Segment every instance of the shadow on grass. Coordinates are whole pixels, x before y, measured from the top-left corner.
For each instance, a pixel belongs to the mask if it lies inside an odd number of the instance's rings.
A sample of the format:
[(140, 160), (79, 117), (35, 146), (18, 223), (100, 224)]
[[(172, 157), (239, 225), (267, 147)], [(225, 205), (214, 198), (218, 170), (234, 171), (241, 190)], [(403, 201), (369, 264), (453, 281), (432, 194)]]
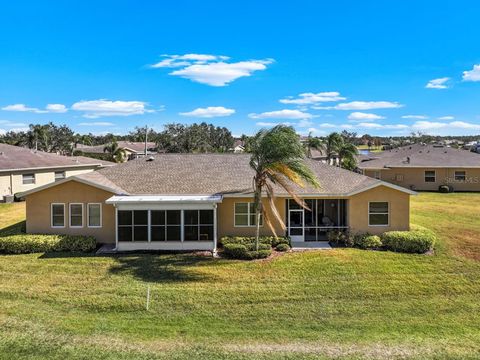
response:
[(0, 237), (5, 236), (7, 236), (19, 234), (24, 234), (26, 231), (26, 224), (25, 220), (20, 222), (16, 223), (1, 229), (0, 230)]
[(164, 255), (154, 254), (130, 254), (126, 255), (115, 255), (111, 257), (118, 263), (110, 268), (110, 273), (118, 275), (129, 274), (143, 281), (162, 283), (187, 282), (196, 282), (215, 281), (212, 276), (198, 271), (198, 267), (206, 265), (219, 265), (217, 260), (207, 257), (189, 254)]

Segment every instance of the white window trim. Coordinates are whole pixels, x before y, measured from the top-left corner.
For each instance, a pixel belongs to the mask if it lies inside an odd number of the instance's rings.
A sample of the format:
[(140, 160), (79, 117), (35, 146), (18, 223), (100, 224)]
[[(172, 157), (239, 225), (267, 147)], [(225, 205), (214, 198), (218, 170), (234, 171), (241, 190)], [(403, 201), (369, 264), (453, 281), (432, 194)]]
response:
[[(436, 183), (436, 170), (426, 170), (424, 172), (424, 183)], [(433, 182), (431, 181), (426, 181), (427, 175), (426, 177), (426, 172), (429, 171), (427, 172), (432, 172), (434, 173), (434, 177), (433, 175), (434, 180)]]
[[(390, 225), (390, 203), (387, 201), (369, 201), (368, 204), (368, 226), (371, 227), (389, 227)], [(370, 213), (370, 204), (373, 203), (378, 203), (381, 202), (385, 202), (387, 203), (388, 209), (387, 213)], [(378, 214), (382, 215), (387, 214), (387, 224), (371, 224), (370, 221), (370, 215), (372, 214)]]
[[(251, 215), (255, 215), (250, 212), (250, 204), (253, 204), (253, 202), (238, 201), (240, 202), (234, 202), (234, 227), (241, 228), (247, 228), (256, 227), (256, 225), (251, 225), (250, 223), (250, 219)], [(237, 225), (236, 222), (236, 214), (237, 216), (236, 209), (236, 205), (237, 203), (240, 204), (248, 204), (248, 210), (247, 214), (248, 218), (248, 225)], [(261, 216), (262, 222), (260, 226), (261, 227), (263, 227), (264, 222), (263, 215), (263, 213)], [(241, 213), (237, 215), (245, 215), (245, 213)]]
[[(34, 173), (25, 173), (23, 174), (22, 175), (22, 185), (32, 185), (36, 184), (36, 174)], [(24, 176), (27, 175), (33, 175), (33, 182), (31, 183), (25, 183), (24, 180)]]
[[(457, 170), (455, 171), (454, 172), (454, 180), (457, 181), (461, 182), (466, 181), (467, 176), (467, 172), (464, 170)], [(463, 173), (463, 175), (464, 179), (462, 180), (458, 180), (456, 179), (457, 175), (458, 172), (459, 174), (459, 172)]]
[(379, 171), (374, 171), (374, 178), (380, 180), (381, 180), (381, 172)]
[[(102, 203), (87, 203), (87, 227), (90, 228), (102, 228), (103, 223), (102, 220)], [(100, 209), (100, 225), (98, 226), (92, 226), (89, 224), (90, 214), (90, 205), (99, 205)]]
[[(72, 228), (83, 228), (84, 226), (84, 204), (82, 203), (69, 203), (69, 227)], [(71, 209), (72, 205), (81, 205), (82, 209), (82, 225), (80, 226), (72, 226), (71, 221)]]
[[(50, 216), (51, 224), (51, 228), (65, 228), (66, 219), (65, 218), (65, 212), (66, 214), (65, 207), (65, 203), (51, 203)], [(54, 226), (53, 223), (53, 206), (56, 205), (61, 205), (63, 206), (63, 210), (64, 224), (63, 226)]]

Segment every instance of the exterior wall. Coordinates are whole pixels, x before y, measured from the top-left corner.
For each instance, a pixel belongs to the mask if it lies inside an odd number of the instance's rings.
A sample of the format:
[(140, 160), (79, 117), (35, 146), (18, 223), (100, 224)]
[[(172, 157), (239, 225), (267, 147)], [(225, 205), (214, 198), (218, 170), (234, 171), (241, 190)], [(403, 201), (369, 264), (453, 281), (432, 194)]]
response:
[[(238, 198), (234, 197), (232, 198), (224, 198), (222, 202), (218, 204), (217, 214), (218, 232), (218, 237), (220, 238), (224, 236), (255, 236), (256, 230), (256, 226), (250, 227), (234, 227), (234, 207), (236, 202), (253, 202), (253, 197)], [(285, 232), (275, 218), (271, 211), (269, 211), (270, 207), (267, 201), (264, 199), (263, 203), (269, 217), (274, 225), (275, 230), (278, 236), (284, 236)], [(276, 199), (276, 206), (284, 222), (286, 217), (285, 212), (285, 198), (279, 198)], [(260, 234), (266, 236), (273, 235), (265, 220), (263, 225), (260, 229)]]
[[(437, 191), (440, 185), (452, 185), (455, 191), (480, 191), (480, 168), (428, 168), (394, 168), (379, 170), (381, 173), (381, 180), (395, 184), (403, 187), (421, 191)], [(436, 170), (436, 181), (431, 183), (424, 181), (424, 172), (428, 170)], [(467, 180), (465, 182), (455, 181), (454, 177), (455, 171), (465, 171)], [(374, 177), (374, 170), (365, 170), (364, 174), (371, 177)]]
[[(4, 195), (8, 195), (30, 190), (37, 187), (50, 183), (55, 181), (55, 171), (65, 171), (66, 178), (68, 177), (93, 171), (98, 167), (93, 167), (69, 168), (63, 168), (43, 170), (36, 170), (18, 171), (6, 174), (0, 174), (0, 201)], [(35, 173), (35, 184), (23, 184), (22, 174)]]
[[(115, 243), (115, 210), (113, 206), (105, 204), (105, 200), (111, 197), (112, 193), (74, 181), (70, 181), (26, 196), (26, 227), (27, 233), (56, 234), (85, 235), (94, 236), (99, 243)], [(87, 203), (102, 203), (102, 228), (91, 228), (87, 227)], [(69, 228), (69, 203), (84, 203), (84, 215), (83, 213), (84, 225), (82, 228)], [(65, 228), (51, 228), (51, 203), (65, 203)]]
[[(410, 213), (409, 209), (410, 199), (410, 195), (384, 186), (380, 186), (373, 189), (360, 193), (349, 198), (348, 203), (348, 223), (350, 227), (350, 231), (354, 233), (361, 233), (380, 234), (387, 231), (396, 230), (409, 230), (409, 225), (410, 221), (409, 217)], [(389, 226), (369, 226), (369, 203), (374, 201), (389, 202)]]

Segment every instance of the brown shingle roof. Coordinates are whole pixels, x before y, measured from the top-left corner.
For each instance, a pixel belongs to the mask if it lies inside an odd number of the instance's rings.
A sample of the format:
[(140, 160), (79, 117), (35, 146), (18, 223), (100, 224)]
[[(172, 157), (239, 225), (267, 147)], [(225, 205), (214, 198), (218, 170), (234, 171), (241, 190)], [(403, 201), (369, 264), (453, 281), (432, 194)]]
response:
[(480, 155), (466, 150), (443, 147), (439, 147), (428, 145), (416, 144), (394, 149), (375, 154), (373, 159), (359, 163), (358, 167), (362, 169), (372, 169), (390, 167), (480, 167)]
[(66, 156), (43, 152), (41, 151), (36, 151), (26, 148), (0, 143), (0, 172), (15, 169), (27, 169), (56, 167), (60, 168), (67, 167), (73, 167), (90, 166), (95, 167), (110, 166), (115, 164), (110, 162), (81, 156)]
[[(155, 160), (138, 159), (109, 168), (102, 169), (97, 172), (130, 195), (170, 195), (188, 194), (201, 195), (250, 193), (252, 189), (253, 170), (249, 166), (250, 154), (164, 154), (155, 156)], [(321, 189), (315, 189), (310, 187), (297, 189), (298, 193), (309, 194), (345, 194), (361, 190), (380, 183), (378, 180), (312, 160), (306, 159), (307, 163), (317, 176), (322, 187)], [(287, 194), (281, 189), (277, 189), (277, 194)]]

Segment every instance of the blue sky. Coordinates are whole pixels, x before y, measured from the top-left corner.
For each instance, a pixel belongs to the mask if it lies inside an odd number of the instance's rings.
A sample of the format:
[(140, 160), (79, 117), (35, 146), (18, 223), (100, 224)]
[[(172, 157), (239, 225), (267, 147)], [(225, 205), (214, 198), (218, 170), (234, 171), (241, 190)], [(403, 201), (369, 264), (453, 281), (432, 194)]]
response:
[(268, 1), (184, 1), (180, 2), (88, 1), (8, 2), (2, 2), (0, 11), (0, 132), (24, 128), (30, 123), (64, 123), (81, 133), (125, 133), (137, 126), (149, 125), (159, 131), (166, 122), (190, 123), (204, 121), (230, 128), (235, 135), (253, 133), (258, 129), (280, 123), (292, 124), (299, 133), (313, 132), (318, 135), (344, 129), (376, 135), (401, 135), (416, 131), (443, 135), (480, 134), (480, 25), (478, 21), (480, 3), (473, 1), (300, 1), (290, 2)]

